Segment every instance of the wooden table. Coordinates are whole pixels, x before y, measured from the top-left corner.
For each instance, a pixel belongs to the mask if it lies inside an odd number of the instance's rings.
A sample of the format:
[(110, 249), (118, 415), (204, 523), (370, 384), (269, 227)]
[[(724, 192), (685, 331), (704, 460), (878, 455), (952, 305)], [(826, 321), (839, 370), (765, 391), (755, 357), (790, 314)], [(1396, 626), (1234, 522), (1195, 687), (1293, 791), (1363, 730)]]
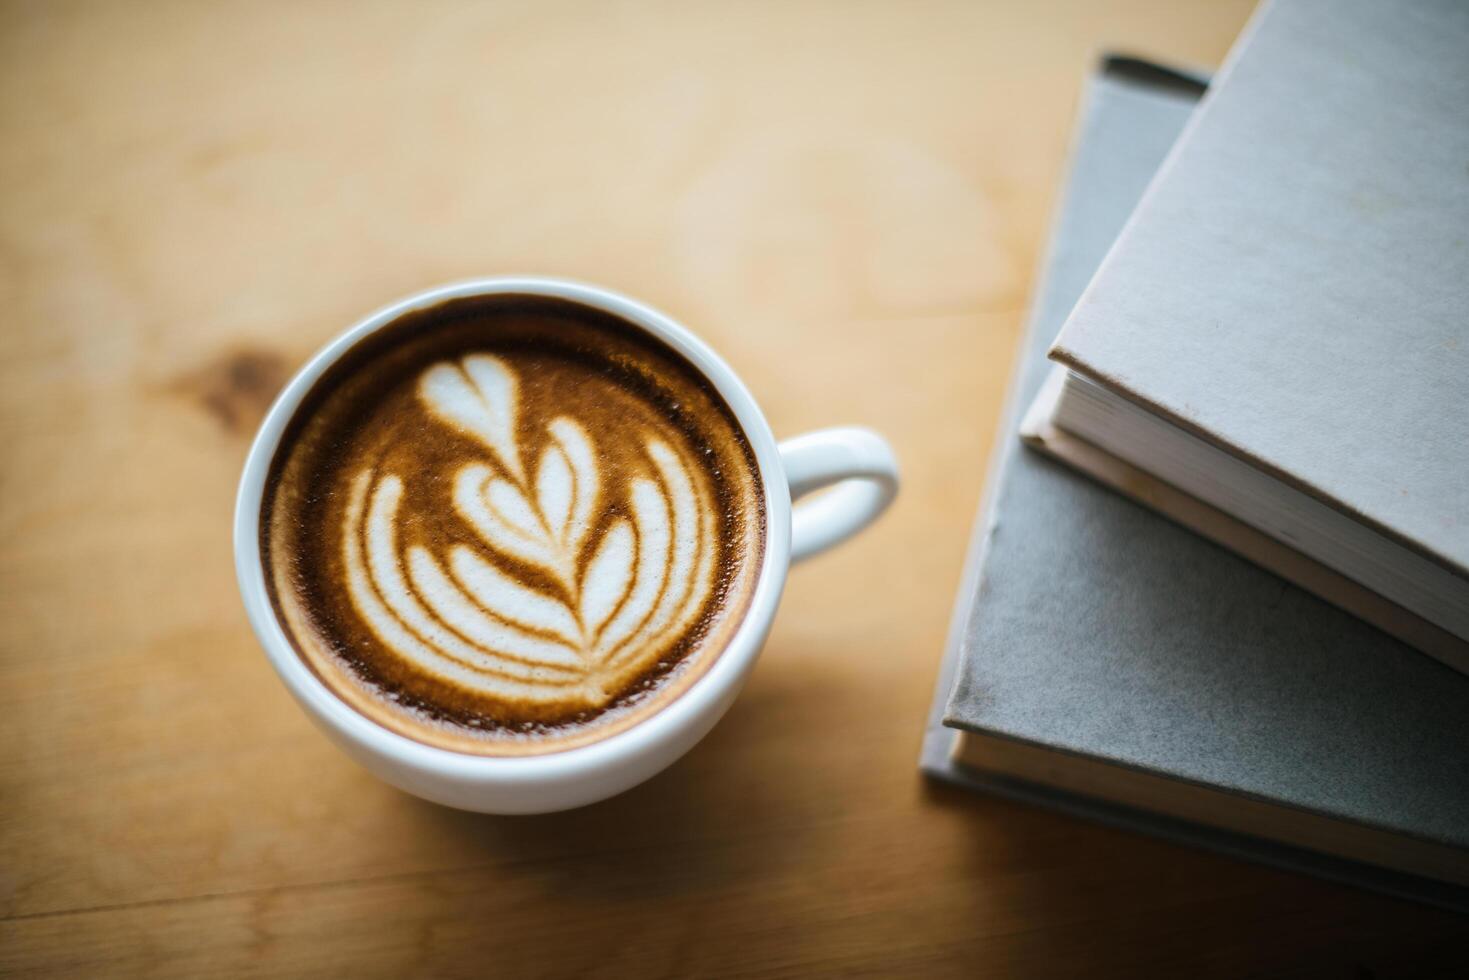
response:
[[(859, 973), (928, 976), (1178, 973), (1388, 976), (1464, 937), (1462, 919), (923, 783), (914, 763), (960, 566), (1082, 79), (1100, 45), (1113, 44), (1190, 63), (1217, 64), (1247, 15), (1249, 3), (1042, 3), (237, 3), (8, 3), (0, 14), (0, 640), (0, 969), (81, 974), (647, 975)], [(894, 512), (859, 541), (794, 573), (773, 637), (745, 694), (713, 735), (667, 773), (607, 804), (547, 818), (493, 819), (427, 805), (380, 784), (328, 745), (292, 703), (255, 645), (236, 595), (230, 548), (231, 499), (249, 438), (276, 388), (320, 343), (383, 302), (441, 280), (514, 270), (569, 275), (613, 285), (667, 309), (709, 338), (747, 379), (780, 434), (843, 421), (873, 425), (900, 447), (906, 484)]]

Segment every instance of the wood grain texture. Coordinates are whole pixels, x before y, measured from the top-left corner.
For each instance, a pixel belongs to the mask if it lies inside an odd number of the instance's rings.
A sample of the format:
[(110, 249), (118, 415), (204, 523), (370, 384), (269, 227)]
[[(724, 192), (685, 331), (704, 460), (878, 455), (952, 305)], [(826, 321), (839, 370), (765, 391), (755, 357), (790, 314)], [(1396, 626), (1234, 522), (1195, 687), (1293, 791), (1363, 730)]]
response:
[[(415, 4), (7, 3), (0, 7), (0, 902), (0, 971), (84, 975), (745, 975), (1399, 975), (1454, 954), (1462, 919), (921, 783), (914, 767), (924, 712), (1081, 81), (1099, 45), (1114, 44), (1191, 63), (1215, 64), (1248, 14), (1248, 3), (1040, 3)], [(233, 491), (251, 431), (282, 380), (326, 339), (384, 301), (442, 280), (505, 272), (563, 274), (608, 284), (665, 308), (708, 338), (744, 376), (782, 435), (833, 422), (871, 424), (900, 448), (906, 487), (893, 512), (860, 540), (795, 572), (761, 665), (728, 718), (688, 757), (641, 788), (594, 808), (540, 819), (498, 819), (451, 812), (394, 792), (356, 768), (309, 726), (259, 654), (236, 597), (228, 533)]]

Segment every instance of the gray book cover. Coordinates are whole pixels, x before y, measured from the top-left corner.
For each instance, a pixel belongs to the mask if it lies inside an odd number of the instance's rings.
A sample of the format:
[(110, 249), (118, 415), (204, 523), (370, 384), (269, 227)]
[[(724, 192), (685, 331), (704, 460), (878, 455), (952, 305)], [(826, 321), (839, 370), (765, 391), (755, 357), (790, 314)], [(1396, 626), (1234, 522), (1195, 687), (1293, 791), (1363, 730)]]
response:
[(1020, 444), (1015, 427), (1048, 373), (1045, 351), (1190, 116), (1202, 87), (1138, 62), (1110, 58), (1088, 87), (1069, 177), (1015, 377), (925, 737), (920, 766), (932, 776), (1241, 856), (1469, 910), (1465, 890), (1286, 846), (1184, 823), (957, 767), (950, 758), (956, 728), (991, 733), (1459, 846), (1469, 846), (1469, 680), (1289, 584)]
[[(1273, 0), (1262, 7), (1058, 336), (1051, 357), (1382, 536), (1427, 570), (1442, 569), (1460, 601), (1469, 593), (1469, 5), (1459, 0)], [(1418, 613), (1469, 639), (1469, 613), (1425, 604)]]

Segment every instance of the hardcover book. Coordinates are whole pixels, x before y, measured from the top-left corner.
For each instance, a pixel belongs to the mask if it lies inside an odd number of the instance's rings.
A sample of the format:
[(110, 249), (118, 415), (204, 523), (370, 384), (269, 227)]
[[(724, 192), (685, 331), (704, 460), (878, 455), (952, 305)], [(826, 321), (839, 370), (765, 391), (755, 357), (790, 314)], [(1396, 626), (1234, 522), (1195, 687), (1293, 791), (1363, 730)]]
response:
[[(1276, 0), (1262, 7), (1060, 332), (1050, 356), (1070, 370), (1048, 394), (1041, 422), (1141, 471), (1239, 525), (1191, 519), (1192, 501), (1168, 495), (1149, 503), (1462, 670), (1469, 671), (1469, 230), (1469, 8), (1457, 0)], [(1075, 454), (1066, 459), (1129, 491), (1133, 484)]]
[(1468, 910), (1469, 772), (1469, 680), (1348, 614), (1019, 443), (1020, 409), (1034, 400), (1050, 369), (1044, 353), (1192, 112), (1202, 85), (1146, 63), (1114, 58), (1089, 83), (1070, 172), (1015, 377), (960, 593), (921, 760), (923, 771), (940, 779), (1252, 859)]

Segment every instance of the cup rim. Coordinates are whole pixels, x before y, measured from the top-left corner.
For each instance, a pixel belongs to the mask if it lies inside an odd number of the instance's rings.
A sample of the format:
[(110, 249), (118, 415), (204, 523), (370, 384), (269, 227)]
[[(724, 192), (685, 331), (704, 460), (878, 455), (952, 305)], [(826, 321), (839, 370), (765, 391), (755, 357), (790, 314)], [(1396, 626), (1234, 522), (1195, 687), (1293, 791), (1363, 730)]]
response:
[[(236, 498), (233, 540), (237, 578), (248, 619), (269, 660), (294, 697), (331, 733), (409, 767), (471, 781), (548, 783), (590, 774), (698, 730), (710, 711), (719, 712), (757, 659), (775, 612), (788, 572), (791, 528), (789, 488), (775, 438), (757, 402), (734, 370), (707, 344), (667, 314), (619, 292), (572, 279), (535, 276), (505, 276), (464, 280), (422, 290), (369, 314), (324, 345), (290, 379), (270, 407), (247, 454)], [(301, 401), (326, 371), (358, 342), (406, 314), (458, 298), (519, 293), (563, 299), (613, 314), (672, 347), (710, 383), (729, 406), (753, 452), (765, 502), (765, 537), (762, 563), (745, 616), (706, 672), (670, 703), (632, 726), (591, 743), (542, 754), (521, 756), (482, 756), (431, 745), (381, 726), (355, 710), (333, 692), (297, 654), (269, 600), (260, 548), (260, 514), (265, 481), (285, 430)]]

